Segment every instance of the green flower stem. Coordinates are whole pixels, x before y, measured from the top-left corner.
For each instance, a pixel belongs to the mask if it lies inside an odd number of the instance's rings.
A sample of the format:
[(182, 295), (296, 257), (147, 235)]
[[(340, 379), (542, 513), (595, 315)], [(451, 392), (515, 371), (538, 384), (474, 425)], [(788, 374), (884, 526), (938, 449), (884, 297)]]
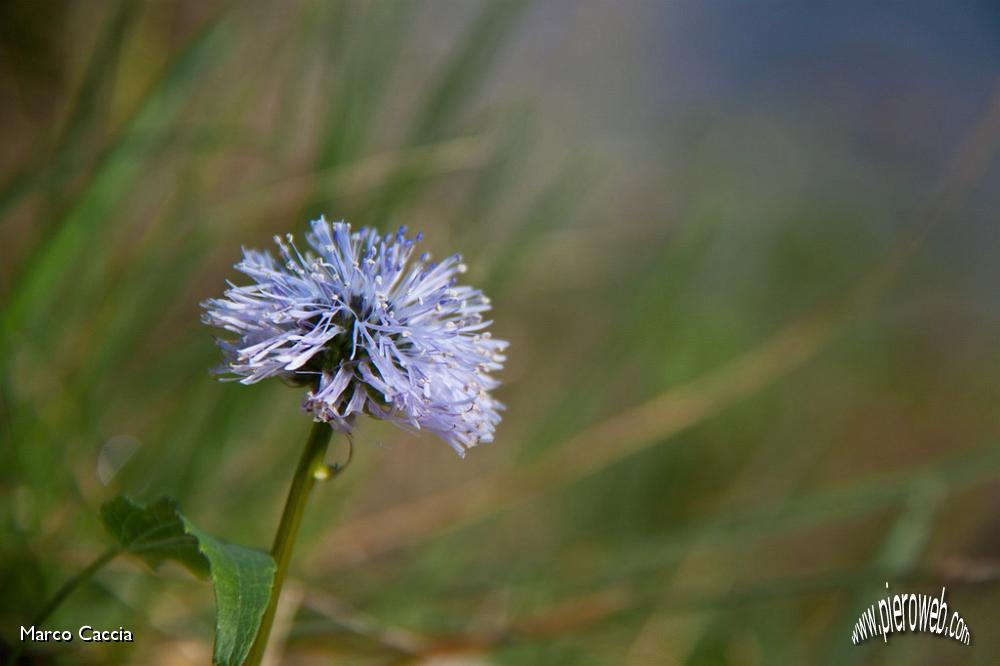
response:
[(317, 478), (325, 478), (328, 473), (325, 457), (333, 429), (325, 422), (315, 422), (294, 476), (271, 552), (277, 567), (269, 603), (265, 611), (254, 643), (245, 663), (249, 666), (258, 666), (262, 662), (285, 578), (309, 493)]
[[(121, 552), (120, 548), (116, 546), (108, 549), (82, 570), (64, 583), (45, 605), (34, 617), (31, 622), (31, 626), (37, 626), (41, 624), (61, 605), (63, 601), (83, 583), (88, 580), (98, 571)], [(10, 658), (7, 663), (13, 666), (19, 659), (23, 643), (19, 642), (14, 645)]]

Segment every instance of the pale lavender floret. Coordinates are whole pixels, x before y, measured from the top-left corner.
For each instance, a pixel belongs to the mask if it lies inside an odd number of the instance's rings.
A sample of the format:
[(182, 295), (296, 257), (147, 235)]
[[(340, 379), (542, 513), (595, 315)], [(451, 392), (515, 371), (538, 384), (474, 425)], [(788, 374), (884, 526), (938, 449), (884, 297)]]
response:
[(489, 300), (478, 290), (456, 284), (456, 274), (466, 271), (458, 254), (432, 264), (427, 253), (411, 261), (415, 244), (422, 238), (406, 239), (405, 229), (381, 237), (372, 227), (353, 232), (344, 221), (331, 224), (322, 218), (313, 222), (306, 238), (311, 250), (301, 254), (289, 234), (287, 242), (275, 237), (280, 251), (280, 263), (270, 253), (244, 249), (244, 258), (236, 267), (254, 282), (243, 287), (230, 284), (224, 298), (206, 301), (203, 321), (239, 336), (235, 341), (219, 341), (226, 360), (223, 373), (248, 385), (272, 376), (311, 385), (302, 408), (341, 431), (350, 432), (356, 415), (363, 413), (416, 430), (427, 430), (443, 438), (460, 454), (479, 443), (492, 441), (503, 407), (490, 393), (500, 383), (490, 374), (503, 368), (505, 341), (492, 339), (482, 314), (490, 309)]

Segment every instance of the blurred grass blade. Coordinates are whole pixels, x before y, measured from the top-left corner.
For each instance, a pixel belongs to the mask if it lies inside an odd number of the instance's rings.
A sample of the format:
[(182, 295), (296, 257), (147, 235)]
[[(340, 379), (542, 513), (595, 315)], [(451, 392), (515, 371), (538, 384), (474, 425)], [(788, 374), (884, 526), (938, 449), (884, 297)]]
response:
[(410, 143), (420, 143), (430, 140), (440, 139), (455, 117), (486, 79), (486, 73), (505, 44), (510, 31), (527, 5), (526, 0), (506, 0), (487, 3), (481, 15), (467, 32), (460, 47), (456, 49), (431, 90), (410, 132)]
[(139, 3), (121, 0), (109, 11), (110, 17), (86, 68), (86, 72), (54, 146), (46, 146), (38, 150), (45, 156), (40, 161), (30, 161), (0, 189), (0, 226), (5, 212), (25, 195), (41, 188), (56, 188), (63, 184), (68, 176), (82, 164), (81, 141), (93, 124), (106, 99), (110, 97), (108, 89), (112, 78), (107, 74), (115, 70), (125, 36), (132, 25), (140, 7)]
[(238, 195), (224, 201), (211, 210), (207, 217), (229, 223), (242, 219), (247, 227), (249, 222), (270, 218), (294, 207), (304, 191), (312, 191), (315, 197), (326, 198), (343, 197), (367, 194), (377, 190), (386, 177), (398, 169), (411, 169), (420, 174), (420, 181), (453, 173), (478, 169), (489, 160), (491, 147), (488, 138), (480, 136), (466, 136), (418, 147), (368, 155), (356, 161), (338, 166), (322, 172), (312, 172), (305, 176), (298, 176), (240, 191)]
[[(409, 133), (408, 145), (418, 145), (444, 138), (453, 121), (485, 81), (487, 72), (506, 42), (509, 33), (527, 4), (526, 0), (508, 0), (501, 2), (487, 3), (478, 19), (467, 31), (460, 46), (453, 52), (427, 96)], [(418, 170), (403, 168), (394, 174), (373, 200), (375, 226), (384, 226), (395, 209), (416, 193), (414, 180), (419, 174)]]
[(884, 548), (873, 567), (880, 571), (894, 571), (902, 575), (916, 563), (914, 556), (927, 533), (937, 504), (949, 493), (954, 493), (994, 480), (1000, 472), (1000, 447), (990, 446), (912, 469), (874, 476), (853, 482), (843, 487), (820, 491), (797, 499), (775, 501), (758, 507), (732, 507), (713, 517), (705, 517), (689, 528), (676, 530), (663, 540), (652, 540), (635, 553), (622, 552), (616, 570), (631, 575), (661, 567), (686, 553), (691, 544), (723, 547), (745, 540), (754, 540), (803, 529), (811, 529), (852, 518), (868, 516), (893, 507), (904, 507), (899, 522), (886, 538)]
[[(946, 494), (947, 484), (933, 475), (926, 478), (923, 483), (915, 484), (899, 516), (894, 522), (876, 556), (873, 569), (883, 574), (885, 583), (891, 588), (912, 573), (918, 564), (931, 534), (938, 511)], [(850, 597), (850, 602), (844, 607), (839, 619), (833, 623), (829, 638), (826, 663), (832, 666), (846, 665), (857, 662), (864, 654), (848, 639), (853, 625), (862, 611), (877, 599), (886, 594), (885, 588), (877, 584), (872, 586), (865, 586)], [(894, 593), (907, 593), (916, 591), (893, 588)]]
[[(416, 3), (390, 5), (381, 3), (360, 6), (359, 26), (354, 30), (354, 38), (362, 40), (367, 48), (348, 50), (340, 75), (339, 85), (333, 94), (320, 141), (320, 150), (316, 165), (318, 171), (327, 170), (358, 158), (377, 116), (378, 106), (386, 91), (404, 39), (404, 32)], [(333, 17), (335, 25), (345, 20), (338, 14)]]
[(477, 175), (472, 190), (460, 212), (456, 214), (454, 227), (459, 236), (457, 244), (469, 258), (481, 253), (490, 242), (487, 233), (493, 212), (501, 208), (508, 191), (514, 184), (522, 166), (521, 159), (531, 144), (529, 114), (526, 108), (520, 106), (506, 113), (495, 142), (496, 148), (490, 160)]
[(7, 331), (18, 331), (46, 305), (48, 293), (60, 285), (87, 252), (96, 249), (96, 240), (115, 217), (114, 210), (120, 207), (137, 180), (143, 176), (142, 163), (154, 154), (160, 142), (154, 141), (134, 151), (129, 143), (136, 135), (154, 135), (166, 129), (186, 102), (192, 86), (202, 78), (228, 42), (228, 23), (220, 17), (204, 28), (172, 64), (124, 130), (117, 144), (104, 156), (90, 183), (41, 247), (27, 260), (27, 264), (15, 281), (10, 301), (4, 312), (4, 323)]
[(585, 160), (573, 160), (571, 164), (563, 169), (542, 191), (530, 205), (518, 227), (493, 254), (487, 256), (488, 281), (485, 290), (495, 298), (504, 293), (510, 285), (514, 277), (520, 274), (519, 270), (531, 256), (531, 249), (537, 249), (544, 234), (553, 230), (570, 221), (572, 213), (584, 202), (581, 192), (585, 191), (590, 179), (591, 173)]

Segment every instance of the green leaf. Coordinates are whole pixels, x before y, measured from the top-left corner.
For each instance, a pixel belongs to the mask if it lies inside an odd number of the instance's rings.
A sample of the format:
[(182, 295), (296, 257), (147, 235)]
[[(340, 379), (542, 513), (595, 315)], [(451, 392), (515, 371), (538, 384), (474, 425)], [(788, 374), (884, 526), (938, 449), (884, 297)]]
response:
[(181, 514), (173, 500), (163, 498), (145, 507), (124, 496), (117, 496), (101, 508), (102, 521), (124, 550), (139, 557), (155, 570), (165, 560), (176, 561), (200, 578), (209, 578), (213, 584), (217, 608), (216, 632), (213, 663), (234, 666), (242, 664), (254, 640), (271, 593), (276, 564), (269, 554), (253, 549), (220, 541), (200, 530)]

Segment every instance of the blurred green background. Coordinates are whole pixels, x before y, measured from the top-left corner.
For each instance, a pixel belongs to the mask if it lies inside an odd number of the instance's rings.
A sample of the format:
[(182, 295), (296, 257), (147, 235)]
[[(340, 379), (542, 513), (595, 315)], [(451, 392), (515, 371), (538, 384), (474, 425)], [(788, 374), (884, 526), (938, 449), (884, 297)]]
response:
[[(290, 2), (4, 2), (0, 7), (0, 304), (0, 497), (0, 634), (7, 644), (56, 587), (108, 546), (96, 509), (119, 491), (144, 499), (172, 495), (199, 526), (232, 542), (267, 547), (309, 422), (299, 411), (300, 392), (276, 382), (249, 387), (215, 382), (208, 373), (219, 360), (197, 303), (222, 292), (242, 245), (267, 247), (274, 233), (300, 232), (320, 213), (360, 225), (421, 230), (437, 257), (459, 250), (495, 306), (495, 333), (513, 342), (500, 396), (509, 407), (495, 443), (459, 460), (445, 444), (367, 422), (349, 473), (320, 487), (310, 503), (274, 637), (283, 664), (994, 664), (1000, 649), (1000, 279), (998, 211), (1000, 16), (992, 3), (588, 2), (317, 1)], [(35, 646), (29, 664), (203, 664), (211, 657), (213, 603), (210, 588), (171, 566), (152, 576), (140, 563), (120, 557), (65, 603), (48, 626), (126, 626), (137, 638), (131, 645)], [(885, 594), (885, 582), (896, 592), (947, 593), (972, 630), (972, 646), (920, 634), (851, 645), (850, 628), (862, 610)]]

